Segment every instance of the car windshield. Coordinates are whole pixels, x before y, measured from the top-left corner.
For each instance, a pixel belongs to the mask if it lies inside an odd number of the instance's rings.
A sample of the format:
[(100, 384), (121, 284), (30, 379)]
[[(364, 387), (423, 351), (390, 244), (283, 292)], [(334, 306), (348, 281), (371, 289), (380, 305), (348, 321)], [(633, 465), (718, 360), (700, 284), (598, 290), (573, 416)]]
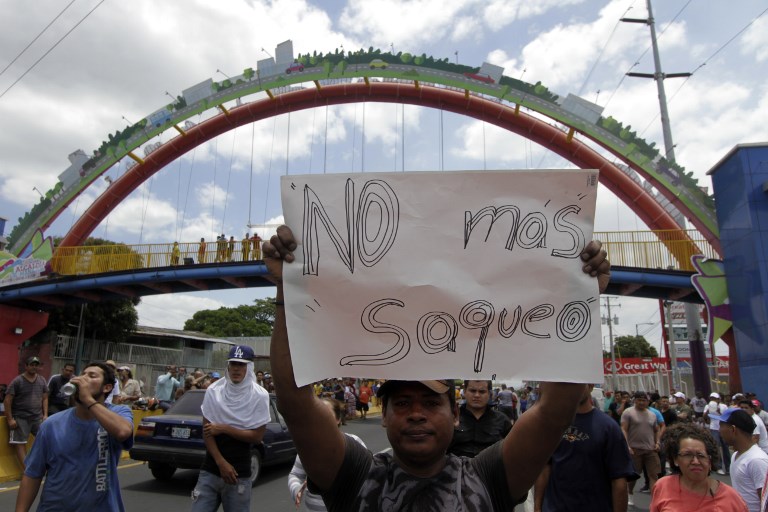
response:
[(166, 414), (195, 415), (201, 415), (201, 407), (205, 393), (204, 391), (188, 391), (183, 394), (172, 406), (167, 412)]

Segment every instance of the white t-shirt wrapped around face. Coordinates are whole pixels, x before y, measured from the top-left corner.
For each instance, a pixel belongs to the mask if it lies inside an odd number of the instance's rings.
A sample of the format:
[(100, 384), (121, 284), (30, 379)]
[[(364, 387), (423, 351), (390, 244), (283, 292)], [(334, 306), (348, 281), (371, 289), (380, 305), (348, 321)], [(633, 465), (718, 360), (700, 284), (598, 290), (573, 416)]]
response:
[(721, 415), (725, 412), (727, 408), (724, 404), (720, 404), (719, 405), (717, 401), (711, 400), (707, 406), (706, 411), (708, 415), (710, 424), (709, 426), (710, 430), (714, 430), (719, 431), (719, 427), (720, 421), (712, 418), (712, 415)]

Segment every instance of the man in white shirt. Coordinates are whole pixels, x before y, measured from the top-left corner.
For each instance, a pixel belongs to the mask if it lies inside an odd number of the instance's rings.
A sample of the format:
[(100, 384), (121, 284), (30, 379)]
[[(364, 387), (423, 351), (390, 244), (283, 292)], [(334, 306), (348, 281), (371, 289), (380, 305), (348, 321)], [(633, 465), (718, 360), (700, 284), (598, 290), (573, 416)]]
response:
[(733, 487), (742, 497), (747, 504), (750, 512), (761, 512), (760, 507), (761, 494), (768, 469), (768, 455), (761, 450), (756, 444), (752, 434), (755, 428), (755, 421), (749, 413), (739, 408), (730, 408), (716, 418), (719, 422), (721, 436), (724, 441), (734, 446), (735, 450), (731, 463), (731, 479)]
[(719, 430), (719, 420), (715, 419), (726, 411), (727, 406), (721, 403), (721, 397), (718, 393), (714, 392), (710, 394), (710, 400), (704, 412), (704, 421), (709, 423), (710, 432), (721, 449), (722, 465), (717, 470), (718, 474), (724, 475), (730, 473), (730, 466), (731, 454), (727, 443), (721, 438)]
[(755, 428), (753, 432), (753, 437), (760, 449), (762, 449), (768, 455), (768, 431), (760, 418), (756, 413), (754, 405), (750, 400), (743, 400), (739, 402), (739, 407), (750, 415), (755, 423)]

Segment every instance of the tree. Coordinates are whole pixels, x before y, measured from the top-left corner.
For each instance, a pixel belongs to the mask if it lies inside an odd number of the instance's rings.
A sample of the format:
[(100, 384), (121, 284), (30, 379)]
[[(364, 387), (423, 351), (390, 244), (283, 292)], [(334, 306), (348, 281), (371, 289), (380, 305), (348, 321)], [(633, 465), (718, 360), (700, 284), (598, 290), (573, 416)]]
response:
[(242, 305), (232, 308), (221, 307), (217, 310), (205, 310), (196, 312), (193, 317), (185, 322), (184, 329), (201, 332), (212, 336), (225, 337), (256, 336), (267, 336), (271, 335), (275, 314), (275, 306), (272, 299), (256, 299), (253, 305)]
[(642, 357), (658, 357), (658, 353), (656, 349), (648, 343), (648, 341), (642, 336), (634, 336), (628, 335), (626, 336), (619, 336), (615, 338), (614, 343), (615, 352), (617, 357), (633, 358)]

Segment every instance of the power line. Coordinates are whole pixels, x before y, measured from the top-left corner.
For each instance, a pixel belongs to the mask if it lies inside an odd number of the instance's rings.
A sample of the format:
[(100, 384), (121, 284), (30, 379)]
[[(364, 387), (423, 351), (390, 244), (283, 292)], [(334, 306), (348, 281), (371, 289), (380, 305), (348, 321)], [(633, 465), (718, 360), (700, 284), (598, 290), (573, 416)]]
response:
[[(668, 103), (672, 102), (676, 96), (696, 72), (702, 68), (743, 33), (753, 24), (768, 11), (768, 8), (766, 8), (733, 36), (728, 41), (722, 45), (711, 55), (691, 72), (680, 84), (673, 94), (669, 98)], [(654, 117), (648, 124), (639, 134), (642, 135), (658, 118), (660, 114), (657, 113)]]
[(107, 0), (102, 0), (68, 31), (48, 50), (38, 59), (18, 78), (4, 91), (0, 95), (0, 99), (3, 97), (19, 82), (31, 71), (50, 53), (86, 19), (101, 5)]
[(33, 45), (51, 26), (76, 0), (72, 0), (58, 15), (54, 17), (52, 21), (42, 29), (32, 41), (0, 72), (0, 77)]
[[(618, 19), (607, 39), (605, 43), (601, 49), (592, 67), (587, 75), (577, 93), (577, 96), (581, 96), (582, 93), (588, 82), (600, 61), (605, 50), (609, 44), (612, 38), (621, 22), (622, 21)], [(626, 15), (627, 12), (632, 9), (632, 6), (629, 6), (622, 16)]]

